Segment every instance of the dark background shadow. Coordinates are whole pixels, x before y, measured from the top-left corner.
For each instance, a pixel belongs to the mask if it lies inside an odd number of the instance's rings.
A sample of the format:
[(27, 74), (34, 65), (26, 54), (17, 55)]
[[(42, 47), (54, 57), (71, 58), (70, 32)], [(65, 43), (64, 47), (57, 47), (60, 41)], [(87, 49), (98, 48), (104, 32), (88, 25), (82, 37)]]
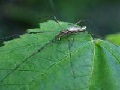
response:
[(87, 26), (92, 31), (90, 32), (96, 33), (99, 35), (104, 36), (108, 34), (120, 32), (120, 0), (1, 0), (0, 3), (0, 38), (4, 38), (12, 36), (15, 37), (20, 34), (24, 33), (26, 29), (31, 28), (37, 27), (38, 23), (43, 22), (49, 19), (51, 19), (53, 18), (49, 16), (52, 14), (56, 16), (58, 20), (70, 22), (75, 23), (79, 20), (86, 20), (86, 21), (82, 23)]

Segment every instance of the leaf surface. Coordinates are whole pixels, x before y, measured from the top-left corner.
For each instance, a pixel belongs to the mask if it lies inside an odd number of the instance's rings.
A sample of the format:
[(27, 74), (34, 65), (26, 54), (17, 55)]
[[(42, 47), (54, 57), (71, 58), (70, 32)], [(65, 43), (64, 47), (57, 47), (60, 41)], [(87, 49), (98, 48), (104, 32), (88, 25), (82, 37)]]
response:
[[(120, 55), (119, 57), (120, 51), (120, 47), (112, 44), (109, 42), (102, 40), (94, 40), (91, 36), (91, 35), (86, 32), (80, 32), (67, 34), (63, 35), (59, 38), (60, 37), (56, 37), (60, 32), (58, 31), (66, 30), (69, 26), (70, 28), (70, 23), (63, 22), (59, 22), (61, 27), (55, 22), (50, 20), (50, 21), (40, 24), (40, 28), (33, 29), (29, 29), (27, 34), (21, 36), (21, 38), (15, 39), (11, 41), (5, 42), (5, 46), (1, 47), (0, 50), (0, 90), (119, 90), (120, 86)], [(39, 32), (41, 33), (32, 34), (28, 34), (31, 32)]]
[(107, 40), (117, 45), (120, 45), (120, 33), (116, 34), (111, 34), (106, 36), (106, 40)]

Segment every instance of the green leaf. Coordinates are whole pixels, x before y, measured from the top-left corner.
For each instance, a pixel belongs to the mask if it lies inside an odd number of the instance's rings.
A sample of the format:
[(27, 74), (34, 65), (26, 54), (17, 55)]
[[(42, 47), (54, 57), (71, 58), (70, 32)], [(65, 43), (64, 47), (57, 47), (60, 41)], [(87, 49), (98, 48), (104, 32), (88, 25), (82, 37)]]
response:
[[(5, 46), (1, 47), (0, 50), (0, 90), (119, 90), (120, 86), (120, 51), (120, 47), (112, 44), (109, 42), (102, 40), (94, 40), (86, 31), (84, 32), (71, 33), (62, 35), (59, 37), (59, 31), (65, 30), (73, 24), (68, 23), (64, 22), (59, 22), (59, 23), (61, 27), (59, 27), (58, 23), (55, 22), (50, 20), (50, 21), (40, 24), (40, 28), (37, 28), (33, 30), (31, 29), (28, 30), (29, 33), (25, 33), (27, 34), (21, 36), (21, 38), (15, 39), (11, 41), (5, 42)], [(37, 32), (34, 34), (28, 34), (32, 32)], [(41, 33), (36, 33), (39, 32)]]
[(120, 33), (116, 34), (114, 34), (108, 35), (106, 36), (106, 40), (107, 40), (117, 45), (120, 45)]

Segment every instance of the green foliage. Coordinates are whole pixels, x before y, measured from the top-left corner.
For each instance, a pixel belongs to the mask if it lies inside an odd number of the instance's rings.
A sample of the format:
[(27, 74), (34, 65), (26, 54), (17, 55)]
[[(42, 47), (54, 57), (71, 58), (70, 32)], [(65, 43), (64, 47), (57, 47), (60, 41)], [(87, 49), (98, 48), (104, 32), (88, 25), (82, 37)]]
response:
[[(56, 22), (52, 21), (47, 21), (49, 22), (42, 23), (40, 24), (40, 28), (37, 28), (33, 30), (29, 29), (27, 34), (21, 36), (21, 38), (12, 40), (12, 41), (5, 42), (5, 46), (1, 47), (0, 50), (0, 90), (119, 90), (120, 86), (120, 54), (119, 56), (120, 51), (120, 47), (118, 47), (106, 41), (100, 40), (94, 40), (86, 31), (84, 32), (73, 33), (64, 35), (62, 35), (60, 39), (55, 36), (59, 34), (59, 31), (64, 30), (69, 27), (70, 27), (70, 23), (60, 22), (59, 21), (61, 28), (59, 26)], [(32, 34), (28, 34), (33, 31), (36, 32), (42, 32), (40, 33)]]
[(106, 40), (107, 40), (115, 44), (120, 45), (120, 33), (116, 34), (114, 34), (108, 35), (106, 36)]

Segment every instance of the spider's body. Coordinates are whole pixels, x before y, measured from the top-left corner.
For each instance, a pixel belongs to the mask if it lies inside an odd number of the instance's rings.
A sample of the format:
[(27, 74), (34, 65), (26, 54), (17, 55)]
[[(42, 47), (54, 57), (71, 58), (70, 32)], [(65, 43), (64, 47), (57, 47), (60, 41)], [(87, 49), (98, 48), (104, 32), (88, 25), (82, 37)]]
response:
[(67, 30), (62, 31), (57, 35), (57, 39), (58, 37), (59, 39), (64, 35), (70, 34), (73, 33), (82, 32), (86, 30), (86, 26), (82, 26), (84, 27), (71, 27), (67, 28)]
[(82, 26), (84, 27), (71, 27), (67, 29), (67, 31), (72, 32), (80, 32), (85, 30), (86, 28), (86, 26)]

